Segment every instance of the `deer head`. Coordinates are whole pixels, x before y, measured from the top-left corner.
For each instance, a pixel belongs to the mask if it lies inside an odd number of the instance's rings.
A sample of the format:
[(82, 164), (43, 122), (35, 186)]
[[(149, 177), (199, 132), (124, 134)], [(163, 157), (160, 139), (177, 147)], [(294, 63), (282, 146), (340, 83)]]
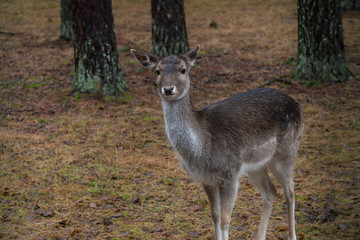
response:
[(194, 64), (197, 57), (198, 51), (200, 47), (199, 44), (197, 47), (187, 53), (183, 55), (171, 55), (166, 57), (160, 58), (154, 56), (150, 54), (138, 51), (131, 49), (131, 52), (136, 58), (141, 65), (148, 69), (155, 70), (157, 75), (156, 82), (157, 89), (160, 96), (165, 100), (169, 102), (176, 101), (181, 99), (188, 94), (190, 88), (190, 84), (189, 73), (191, 68)]

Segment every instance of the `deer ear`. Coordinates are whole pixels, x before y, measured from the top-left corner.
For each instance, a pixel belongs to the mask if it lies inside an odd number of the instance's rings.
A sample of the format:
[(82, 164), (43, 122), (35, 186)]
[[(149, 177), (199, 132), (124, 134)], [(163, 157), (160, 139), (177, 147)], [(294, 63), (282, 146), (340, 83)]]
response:
[(149, 54), (131, 49), (131, 53), (135, 56), (138, 62), (143, 66), (148, 69), (153, 69), (157, 65), (158, 59), (158, 58), (150, 54)]
[(200, 45), (196, 45), (198, 46), (196, 47), (192, 50), (185, 54), (185, 56), (190, 64), (192, 66), (193, 66), (195, 62), (197, 57), (198, 51), (200, 49)]

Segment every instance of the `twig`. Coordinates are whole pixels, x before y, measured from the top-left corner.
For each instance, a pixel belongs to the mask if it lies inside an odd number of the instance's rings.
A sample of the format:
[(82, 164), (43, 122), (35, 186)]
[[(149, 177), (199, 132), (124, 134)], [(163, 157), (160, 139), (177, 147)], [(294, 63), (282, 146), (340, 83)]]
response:
[(0, 34), (5, 34), (13, 36), (16, 35), (20, 35), (24, 33), (22, 32), (17, 32), (5, 31), (1, 31), (0, 29)]
[(279, 81), (277, 82), (282, 82), (287, 84), (291, 84), (293, 83), (289, 80), (278, 78), (272, 78), (266, 81), (257, 88), (259, 88), (270, 85), (274, 82)]
[(5, 110), (8, 114), (14, 112), (31, 112), (36, 110), (32, 109), (7, 109), (9, 110)]
[(55, 113), (55, 111), (50, 109), (51, 110), (45, 111), (40, 111), (36, 109), (30, 108), (26, 109), (8, 109), (3, 112), (10, 115), (13, 115), (14, 113), (27, 112), (33, 112), (35, 114), (51, 114)]

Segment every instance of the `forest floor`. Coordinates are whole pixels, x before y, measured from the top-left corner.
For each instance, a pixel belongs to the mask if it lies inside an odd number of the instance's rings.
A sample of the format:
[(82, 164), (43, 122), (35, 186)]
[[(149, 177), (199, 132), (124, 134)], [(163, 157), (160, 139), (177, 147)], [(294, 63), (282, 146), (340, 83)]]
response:
[[(59, 0), (0, 0), (0, 239), (213, 239), (213, 227), (207, 198), (201, 186), (188, 178), (166, 138), (160, 100), (154, 86), (155, 74), (142, 68), (130, 54), (129, 48), (148, 51), (151, 44), (151, 28), (150, 1), (112, 1), (120, 63), (130, 93), (120, 97), (102, 97), (84, 94), (72, 94), (73, 62), (73, 45), (59, 39), (60, 13)], [(207, 104), (262, 85), (273, 78), (287, 79), (292, 84), (276, 81), (268, 85), (290, 95), (302, 104), (305, 117), (306, 126), (294, 171), (296, 206), (297, 235), (299, 239), (360, 239), (360, 97), (360, 11), (343, 12), (344, 38), (347, 62), (354, 75), (346, 83), (324, 86), (304, 86), (292, 80), (297, 51), (297, 22), (296, 1), (288, 0), (274, 1), (211, 1), (185, 1), (187, 28), (190, 47), (201, 45), (198, 62), (191, 74), (193, 99), (197, 108)], [(238, 197), (232, 217), (230, 239), (252, 239), (259, 222), (262, 199), (259, 192), (246, 178), (241, 178)], [(286, 206), (282, 191), (277, 183), (278, 195), (268, 227), (267, 239), (287, 239)], [(218, 24), (217, 28), (209, 27), (212, 19)]]

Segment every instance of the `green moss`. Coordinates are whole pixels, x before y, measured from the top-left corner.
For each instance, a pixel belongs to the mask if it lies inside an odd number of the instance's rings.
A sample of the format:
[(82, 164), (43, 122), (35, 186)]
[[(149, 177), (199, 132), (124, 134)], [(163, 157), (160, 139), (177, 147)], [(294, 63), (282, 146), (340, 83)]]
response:
[(40, 123), (46, 123), (46, 120), (41, 118), (37, 118), (37, 121)]
[(119, 46), (118, 49), (119, 52), (127, 52), (131, 49), (129, 47), (125, 46)]
[(155, 121), (160, 119), (160, 117), (152, 116), (147, 116), (145, 117), (140, 119), (139, 122), (146, 122)]
[(114, 96), (123, 94), (127, 88), (121, 72), (121, 69), (118, 63), (118, 58), (117, 51), (112, 51), (112, 44), (109, 39), (103, 38), (99, 38), (102, 36), (93, 36), (91, 35), (82, 42), (75, 42), (75, 69), (73, 90), (76, 92), (83, 92), (96, 94), (100, 94), (106, 96)]

